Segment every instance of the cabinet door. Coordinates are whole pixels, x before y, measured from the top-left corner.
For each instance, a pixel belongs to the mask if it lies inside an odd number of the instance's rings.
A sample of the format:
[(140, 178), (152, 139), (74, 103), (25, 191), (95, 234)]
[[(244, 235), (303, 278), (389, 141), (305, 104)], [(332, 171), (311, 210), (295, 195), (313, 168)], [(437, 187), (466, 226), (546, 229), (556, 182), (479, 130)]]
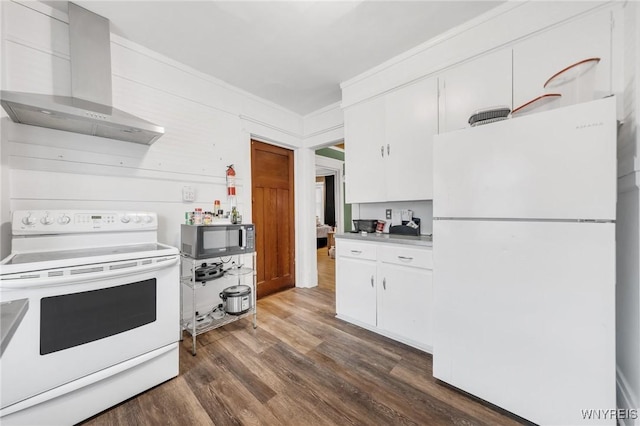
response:
[(432, 347), (433, 286), (432, 271), (427, 269), (415, 268), (385, 263), (381, 263), (378, 276), (379, 285), (378, 290), (379, 303), (378, 308), (378, 327), (393, 334), (415, 341), (423, 346)]
[(507, 106), (512, 109), (512, 52), (508, 48), (493, 53), (485, 55), (446, 71), (440, 78), (441, 91), (440, 102), (440, 120), (439, 133), (444, 133), (450, 131), (469, 127), (468, 118), (477, 110), (500, 106)]
[(336, 263), (336, 309), (338, 315), (364, 323), (376, 327), (376, 262), (372, 261), (338, 257)]
[[(594, 98), (600, 98), (611, 93), (611, 23), (610, 10), (588, 16), (576, 21), (531, 37), (517, 44), (513, 49), (514, 99), (514, 108), (519, 106), (545, 92), (543, 85), (551, 76), (567, 67), (584, 59), (595, 57), (602, 58), (595, 68), (595, 75)], [(548, 107), (556, 107), (565, 105), (570, 100), (565, 96), (555, 101)]]
[(385, 138), (385, 106), (383, 96), (350, 107), (345, 110), (345, 169), (346, 203), (384, 201), (386, 194), (383, 188), (385, 178), (383, 169)]
[(388, 201), (416, 200), (433, 199), (432, 159), (433, 149), (433, 137), (438, 131), (438, 95), (437, 78), (429, 78), (410, 85), (390, 93), (385, 97), (386, 113), (386, 137), (385, 152), (386, 192)]

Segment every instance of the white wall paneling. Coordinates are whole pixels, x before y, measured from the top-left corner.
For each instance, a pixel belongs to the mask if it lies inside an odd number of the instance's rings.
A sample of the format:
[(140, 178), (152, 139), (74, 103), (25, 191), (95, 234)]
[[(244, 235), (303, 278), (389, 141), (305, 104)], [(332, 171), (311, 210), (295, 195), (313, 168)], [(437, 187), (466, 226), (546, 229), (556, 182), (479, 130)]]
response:
[[(10, 251), (9, 212), (16, 209), (77, 208), (83, 209), (150, 210), (159, 213), (159, 241), (176, 246), (179, 242), (179, 226), (184, 220), (184, 212), (197, 207), (212, 209), (214, 199), (221, 200), (223, 209), (228, 210), (230, 205), (225, 193), (225, 173), (227, 164), (234, 164), (238, 175), (238, 207), (245, 221), (251, 221), (250, 139), (255, 136), (296, 150), (302, 145), (303, 118), (281, 107), (235, 88), (120, 37), (112, 34), (112, 56), (113, 105), (165, 127), (165, 135), (152, 145), (147, 146), (12, 123), (2, 110), (2, 143), (0, 150), (2, 161), (2, 208), (0, 212), (2, 225), (2, 257)], [(2, 89), (70, 95), (67, 16), (39, 2), (2, 2)], [(314, 165), (296, 161), (297, 191), (306, 190), (303, 181), (313, 182)], [(315, 285), (316, 276), (299, 266), (296, 281), (306, 286)], [(181, 191), (185, 184), (196, 188), (196, 200), (192, 203), (182, 202)], [(315, 258), (315, 251), (307, 254), (297, 242), (296, 265), (307, 265), (300, 258)], [(309, 177), (301, 169), (307, 166)], [(296, 200), (305, 199), (297, 193)], [(308, 224), (310, 233), (314, 224)]]

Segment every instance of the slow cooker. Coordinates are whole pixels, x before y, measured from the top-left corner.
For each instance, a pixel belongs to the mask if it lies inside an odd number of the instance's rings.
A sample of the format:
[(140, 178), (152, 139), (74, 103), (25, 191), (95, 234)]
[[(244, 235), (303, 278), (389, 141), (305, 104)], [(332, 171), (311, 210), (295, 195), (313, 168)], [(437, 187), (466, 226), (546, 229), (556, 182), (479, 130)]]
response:
[(247, 312), (251, 309), (252, 302), (251, 293), (251, 288), (246, 285), (234, 285), (223, 290), (219, 296), (225, 303), (225, 312), (234, 315), (240, 315)]

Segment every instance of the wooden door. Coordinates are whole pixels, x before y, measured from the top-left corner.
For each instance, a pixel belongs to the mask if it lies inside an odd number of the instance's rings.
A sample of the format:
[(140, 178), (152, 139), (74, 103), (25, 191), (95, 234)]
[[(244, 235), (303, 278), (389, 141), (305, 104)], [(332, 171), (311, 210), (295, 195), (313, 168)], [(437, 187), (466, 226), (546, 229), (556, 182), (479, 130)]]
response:
[(251, 160), (252, 166), (252, 213), (256, 231), (256, 237), (258, 297), (262, 297), (295, 285), (294, 204), (294, 184), (293, 151), (252, 140)]

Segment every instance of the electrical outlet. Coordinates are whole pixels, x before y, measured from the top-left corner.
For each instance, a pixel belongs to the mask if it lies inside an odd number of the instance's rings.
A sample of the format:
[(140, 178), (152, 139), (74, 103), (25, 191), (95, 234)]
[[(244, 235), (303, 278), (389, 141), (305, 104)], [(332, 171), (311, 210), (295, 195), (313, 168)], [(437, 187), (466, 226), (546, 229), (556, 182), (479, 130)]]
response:
[(182, 200), (185, 202), (194, 202), (195, 200), (195, 188), (192, 186), (184, 186), (182, 189)]
[(386, 219), (391, 220), (392, 218), (392, 209), (386, 209)]

